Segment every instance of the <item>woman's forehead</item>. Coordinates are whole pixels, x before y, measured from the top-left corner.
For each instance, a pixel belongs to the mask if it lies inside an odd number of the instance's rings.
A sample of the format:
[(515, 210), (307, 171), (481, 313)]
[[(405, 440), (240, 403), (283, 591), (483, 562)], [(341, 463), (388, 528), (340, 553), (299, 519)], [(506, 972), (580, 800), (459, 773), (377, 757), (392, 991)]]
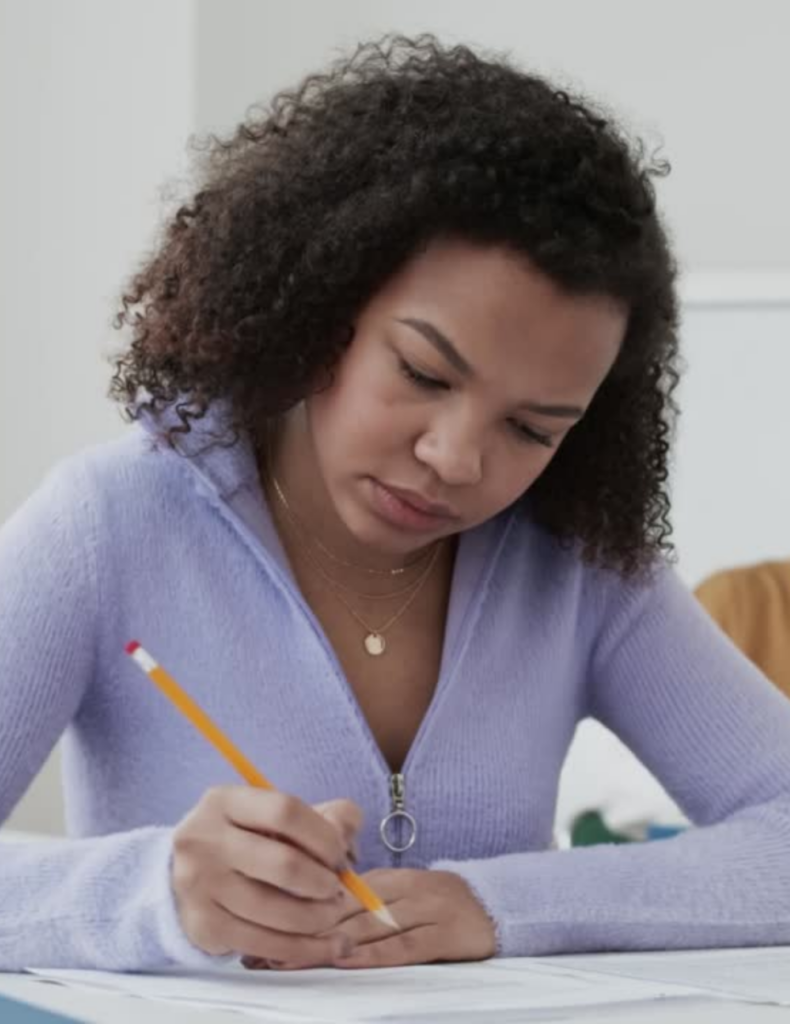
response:
[(371, 302), (368, 312), (374, 321), (398, 324), (402, 336), (421, 336), (448, 363), (455, 364), (454, 351), (478, 374), (491, 376), (500, 373), (533, 376), (539, 371), (549, 386), (598, 384), (614, 361), (625, 332), (627, 317), (622, 307), (607, 297), (570, 295), (519, 255), (507, 249), (461, 242), (439, 243), (414, 257)]

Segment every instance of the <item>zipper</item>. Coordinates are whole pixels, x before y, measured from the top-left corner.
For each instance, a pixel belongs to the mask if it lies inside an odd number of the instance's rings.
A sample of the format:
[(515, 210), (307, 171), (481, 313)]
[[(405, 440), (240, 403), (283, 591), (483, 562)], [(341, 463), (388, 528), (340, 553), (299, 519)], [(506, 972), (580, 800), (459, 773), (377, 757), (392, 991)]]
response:
[(393, 811), (400, 813), (405, 811), (405, 780), (403, 774), (396, 773), (391, 776), (390, 783), (390, 791)]
[(413, 846), (417, 837), (417, 821), (406, 809), (405, 776), (401, 773), (393, 773), (389, 779), (390, 803), (391, 809), (380, 825), (380, 835), (383, 842), (392, 855), (392, 867), (400, 866), (403, 854)]
[[(402, 773), (396, 773), (391, 776), (390, 781), (391, 814), (397, 816), (393, 821), (396, 827), (397, 843), (397, 849), (393, 851), (395, 866), (399, 866), (402, 858), (404, 841), (403, 836), (404, 829), (402, 816), (406, 814), (405, 805), (405, 780)], [(415, 831), (413, 838), (417, 836)]]

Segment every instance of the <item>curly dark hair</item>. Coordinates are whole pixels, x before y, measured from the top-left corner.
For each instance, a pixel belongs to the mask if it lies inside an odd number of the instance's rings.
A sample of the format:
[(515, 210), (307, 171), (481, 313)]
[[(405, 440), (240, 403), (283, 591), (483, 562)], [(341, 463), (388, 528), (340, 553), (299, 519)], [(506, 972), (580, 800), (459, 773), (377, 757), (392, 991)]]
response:
[(622, 351), (587, 412), (528, 493), (529, 514), (565, 544), (577, 545), (584, 560), (631, 576), (671, 552), (668, 487), (669, 449), (677, 409), (671, 396), (678, 381), (676, 267), (656, 206), (652, 179), (667, 174), (668, 166), (631, 141), (608, 113), (499, 57), (484, 57), (465, 46), (444, 47), (430, 34), (413, 39), (395, 35), (365, 46), (252, 112), (227, 140), (209, 136), (197, 165), (199, 189), (165, 224), (160, 244), (126, 287), (114, 326), (131, 328), (131, 341), (116, 359), (110, 392), (131, 418), (174, 405), (180, 421), (167, 435), (171, 444), (218, 399), (231, 409), (227, 444), (246, 431), (258, 443), (263, 427), (313, 391), (345, 351), (355, 316), (377, 290), (422, 246), (440, 235), (505, 246), (522, 254), (569, 294), (601, 294), (622, 301), (629, 313)]

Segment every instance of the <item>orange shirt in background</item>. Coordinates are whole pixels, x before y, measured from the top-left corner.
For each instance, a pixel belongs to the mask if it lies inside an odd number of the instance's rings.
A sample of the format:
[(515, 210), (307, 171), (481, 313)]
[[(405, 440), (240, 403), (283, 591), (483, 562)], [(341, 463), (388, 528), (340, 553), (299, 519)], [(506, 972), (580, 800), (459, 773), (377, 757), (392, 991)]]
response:
[(704, 580), (696, 589), (696, 597), (733, 642), (790, 698), (790, 560), (763, 563), (721, 571)]

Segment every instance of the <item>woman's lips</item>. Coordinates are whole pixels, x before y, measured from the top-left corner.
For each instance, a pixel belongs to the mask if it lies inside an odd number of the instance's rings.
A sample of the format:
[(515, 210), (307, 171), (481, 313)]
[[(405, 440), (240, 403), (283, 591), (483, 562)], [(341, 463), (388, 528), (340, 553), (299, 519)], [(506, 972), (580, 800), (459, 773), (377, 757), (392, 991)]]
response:
[(372, 496), (375, 510), (383, 518), (393, 525), (418, 531), (434, 530), (458, 517), (445, 506), (435, 505), (426, 501), (412, 492), (408, 492), (390, 487), (372, 478)]

